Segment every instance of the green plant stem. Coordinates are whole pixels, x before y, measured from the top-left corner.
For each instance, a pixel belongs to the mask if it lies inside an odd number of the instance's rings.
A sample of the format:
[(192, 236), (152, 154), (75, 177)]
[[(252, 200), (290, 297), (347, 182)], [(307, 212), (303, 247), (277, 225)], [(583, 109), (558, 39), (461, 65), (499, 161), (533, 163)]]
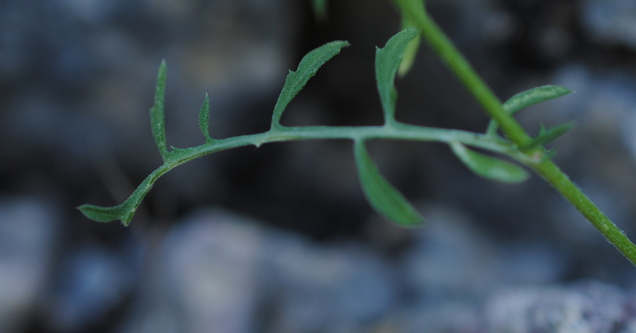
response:
[[(520, 147), (529, 143), (532, 139), (512, 116), (505, 111), (501, 102), (469, 64), (448, 38), (424, 10), (415, 11), (413, 7), (414, 1), (406, 0), (396, 0), (397, 4), (403, 8), (405, 13), (410, 13), (411, 18), (433, 49), (438, 55), (464, 84), (491, 117), (497, 121), (502, 130), (511, 141)], [(578, 210), (596, 228), (602, 233), (604, 237), (632, 263), (636, 266), (636, 246), (629, 239), (551, 160), (544, 158), (544, 153), (542, 147), (527, 152), (528, 156), (537, 155), (536, 162), (527, 164), (552, 186)]]
[(344, 127), (317, 126), (289, 127), (279, 125), (266, 132), (210, 141), (198, 146), (187, 148), (175, 148), (163, 154), (164, 163), (149, 175), (124, 203), (111, 207), (102, 207), (91, 205), (83, 205), (79, 207), (92, 218), (101, 222), (108, 222), (118, 219), (125, 225), (129, 224), (137, 208), (157, 180), (167, 172), (180, 165), (200, 157), (221, 151), (251, 145), (258, 147), (265, 143), (288, 141), (323, 139), (350, 139), (356, 142), (362, 142), (369, 139), (387, 139), (428, 141), (449, 143), (456, 142), (512, 157), (526, 164), (532, 161), (523, 154), (519, 153), (515, 146), (507, 141), (490, 135), (456, 130), (451, 130), (411, 125), (395, 122), (380, 126)]
[(547, 160), (533, 166), (533, 170), (539, 174), (576, 208), (609, 242), (629, 260), (632, 264), (636, 266), (636, 245), (604, 214), (569, 178), (566, 174), (562, 172), (556, 164), (549, 160)]
[[(516, 149), (510, 144), (503, 140), (499, 140), (489, 135), (459, 130), (453, 130), (436, 128), (405, 124), (396, 122), (382, 126), (342, 126), (338, 127), (326, 126), (311, 126), (289, 127), (283, 126), (266, 132), (216, 140), (199, 146), (184, 149), (178, 148), (170, 152), (171, 158), (164, 164), (176, 166), (199, 157), (220, 151), (244, 146), (253, 145), (258, 147), (262, 144), (275, 142), (324, 139), (349, 139), (353, 140), (380, 139), (412, 140), (450, 143), (456, 141), (466, 145), (484, 149), (497, 153), (514, 156)], [(517, 154), (517, 158), (527, 163), (527, 159)]]
[(516, 121), (513, 117), (504, 110), (501, 102), (456, 48), (450, 40), (427, 13), (425, 10), (418, 9), (418, 0), (396, 0), (396, 3), (402, 8), (402, 12), (410, 16), (409, 19), (420, 31), (427, 41), (438, 55), (469, 90), (484, 109), (498, 124), (511, 141), (521, 146), (529, 142), (531, 138)]

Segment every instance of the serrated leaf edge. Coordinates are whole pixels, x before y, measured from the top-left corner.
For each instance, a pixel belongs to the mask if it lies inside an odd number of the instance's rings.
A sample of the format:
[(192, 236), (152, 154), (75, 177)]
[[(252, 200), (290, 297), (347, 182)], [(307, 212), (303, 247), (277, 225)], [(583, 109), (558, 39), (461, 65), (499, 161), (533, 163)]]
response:
[(301, 60), (296, 71), (289, 71), (282, 89), (275, 105), (272, 117), (271, 128), (281, 128), (280, 120), (287, 106), (306, 84), (324, 64), (340, 52), (342, 49), (350, 44), (346, 41), (334, 41), (325, 44), (307, 53)]

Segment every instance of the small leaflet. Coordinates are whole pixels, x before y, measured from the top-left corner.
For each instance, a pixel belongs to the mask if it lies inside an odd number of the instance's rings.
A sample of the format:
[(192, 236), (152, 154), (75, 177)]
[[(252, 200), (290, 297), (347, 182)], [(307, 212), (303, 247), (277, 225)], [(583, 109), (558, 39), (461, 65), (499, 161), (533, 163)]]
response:
[(370, 157), (362, 140), (354, 142), (354, 153), (359, 177), (365, 196), (375, 210), (387, 218), (402, 226), (416, 226), (421, 225), (425, 222), (420, 215), (398, 190), (397, 190), (383, 177), (375, 164)]
[(165, 60), (162, 61), (159, 69), (153, 107), (150, 109), (151, 127), (153, 137), (161, 155), (164, 161), (166, 161), (169, 153), (167, 149), (166, 140), (164, 106), (165, 83), (166, 79), (166, 65)]
[(509, 113), (512, 114), (527, 107), (541, 102), (553, 99), (572, 93), (573, 91), (562, 86), (554, 85), (547, 85), (533, 88), (514, 95), (503, 104), (504, 109)]
[(339, 53), (342, 48), (350, 44), (345, 41), (333, 41), (313, 50), (305, 55), (299, 64), (297, 71), (290, 71), (274, 108), (272, 120), (272, 127), (280, 127), (280, 119), (287, 106), (291, 101), (305, 85), (310, 78), (314, 76), (320, 67), (333, 57)]
[[(509, 114), (513, 114), (523, 109), (535, 104), (560, 97), (572, 93), (573, 91), (562, 86), (554, 85), (544, 85), (546, 86), (541, 86), (530, 89), (517, 94), (508, 99), (502, 106)], [(487, 131), (487, 133), (493, 135), (496, 133), (498, 125), (494, 119), (490, 121)]]
[(533, 149), (555, 140), (568, 132), (577, 125), (575, 122), (567, 122), (546, 130), (545, 126), (541, 125), (539, 135), (527, 144), (518, 148), (522, 151), (525, 151)]
[(489, 179), (502, 182), (511, 183), (517, 183), (525, 181), (529, 177), (529, 173), (521, 167), (503, 160), (479, 153), (471, 150), (459, 142), (454, 141), (449, 144), (454, 153), (469, 169), (479, 176)]
[(201, 131), (204, 136), (206, 143), (209, 143), (215, 141), (211, 137), (209, 133), (209, 120), (210, 108), (209, 97), (207, 93), (204, 100), (204, 101), (200, 109), (199, 114), (199, 124)]
[(93, 205), (85, 204), (77, 207), (82, 213), (86, 217), (98, 222), (109, 222), (117, 220), (123, 220), (125, 215), (126, 205), (124, 204), (116, 206), (109, 207), (105, 207)]
[(398, 33), (389, 39), (384, 48), (380, 48), (376, 49), (375, 67), (377, 87), (381, 102), (384, 114), (385, 122), (389, 122), (394, 120), (396, 100), (397, 100), (397, 92), (394, 85), (394, 81), (396, 73), (402, 61), (405, 52), (411, 41), (419, 35), (419, 31), (414, 28), (408, 28)]
[(109, 222), (117, 220), (120, 220), (124, 226), (128, 226), (130, 223), (136, 211), (145, 197), (151, 189), (158, 178), (169, 169), (158, 169), (146, 177), (146, 178), (123, 203), (117, 206), (105, 207), (87, 204), (77, 207), (85, 216), (99, 222)]

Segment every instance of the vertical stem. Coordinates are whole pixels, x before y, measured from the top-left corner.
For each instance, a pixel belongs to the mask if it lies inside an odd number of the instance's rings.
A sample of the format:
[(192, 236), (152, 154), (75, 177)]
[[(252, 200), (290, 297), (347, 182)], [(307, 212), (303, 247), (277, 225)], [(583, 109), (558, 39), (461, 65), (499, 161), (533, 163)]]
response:
[[(401, 8), (403, 13), (409, 15), (412, 21), (418, 27), (433, 49), (474, 96), (490, 116), (497, 121), (503, 131), (513, 143), (521, 146), (529, 142), (531, 138), (512, 116), (504, 110), (502, 104), (487, 85), (474, 70), (443, 32), (421, 7), (421, 0), (394, 0)], [(552, 186), (567, 200), (619, 251), (636, 267), (636, 246), (627, 237), (551, 160), (545, 159), (535, 164), (529, 165)], [(541, 153), (540, 149), (535, 149), (527, 154)]]
[(433, 49), (459, 79), (468, 89), (491, 117), (497, 121), (500, 127), (510, 140), (519, 146), (528, 143), (531, 139), (514, 118), (504, 110), (500, 101), (448, 38), (432, 19), (425, 11), (417, 9), (419, 0), (395, 0), (399, 6), (401, 6), (405, 14), (410, 15), (411, 20), (421, 32)]
[(549, 160), (545, 160), (532, 168), (545, 179), (550, 184), (580, 212), (611, 244), (629, 260), (632, 264), (636, 266), (636, 246), (576, 185), (571, 181), (567, 175), (560, 170), (556, 164)]

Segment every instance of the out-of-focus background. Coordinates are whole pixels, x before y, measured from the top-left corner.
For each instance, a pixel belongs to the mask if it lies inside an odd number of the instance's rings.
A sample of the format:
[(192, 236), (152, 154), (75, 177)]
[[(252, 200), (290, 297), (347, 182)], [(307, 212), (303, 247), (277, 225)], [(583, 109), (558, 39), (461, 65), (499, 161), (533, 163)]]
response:
[[(0, 332), (22, 333), (39, 332), (317, 332), (636, 332), (636, 270), (573, 209), (537, 176), (521, 185), (498, 184), (475, 177), (458, 162), (443, 144), (377, 141), (370, 145), (371, 153), (386, 176), (414, 203), (430, 223), (419, 229), (400, 229), (377, 215), (365, 201), (357, 181), (350, 142), (324, 141), (271, 144), (215, 154), (179, 167), (158, 182), (129, 227), (88, 221), (73, 207), (85, 203), (109, 205), (120, 203), (161, 161), (150, 133), (148, 110), (152, 103), (157, 69), (163, 58), (168, 64), (166, 119), (169, 145), (183, 147), (202, 143), (196, 116), (206, 92), (211, 97), (211, 134), (217, 138), (267, 131), (274, 103), (286, 75), (306, 52), (326, 42), (342, 38), (353, 44), (321, 69), (289, 107), (282, 121), (290, 125), (380, 125), (381, 112), (375, 89), (373, 68), (374, 50), (399, 30), (400, 21), (389, 0), (330, 1), (327, 20), (315, 20), (309, 0), (79, 0), (39, 1), (0, 1)], [(577, 92), (518, 114), (529, 132), (575, 119), (577, 128), (556, 142), (558, 164), (629, 236), (636, 236), (636, 4), (632, 0), (428, 0), (430, 12), (501, 99), (537, 85), (561, 84)], [(413, 124), (484, 131), (488, 118), (424, 44), (411, 73), (399, 82), (398, 119)]]

